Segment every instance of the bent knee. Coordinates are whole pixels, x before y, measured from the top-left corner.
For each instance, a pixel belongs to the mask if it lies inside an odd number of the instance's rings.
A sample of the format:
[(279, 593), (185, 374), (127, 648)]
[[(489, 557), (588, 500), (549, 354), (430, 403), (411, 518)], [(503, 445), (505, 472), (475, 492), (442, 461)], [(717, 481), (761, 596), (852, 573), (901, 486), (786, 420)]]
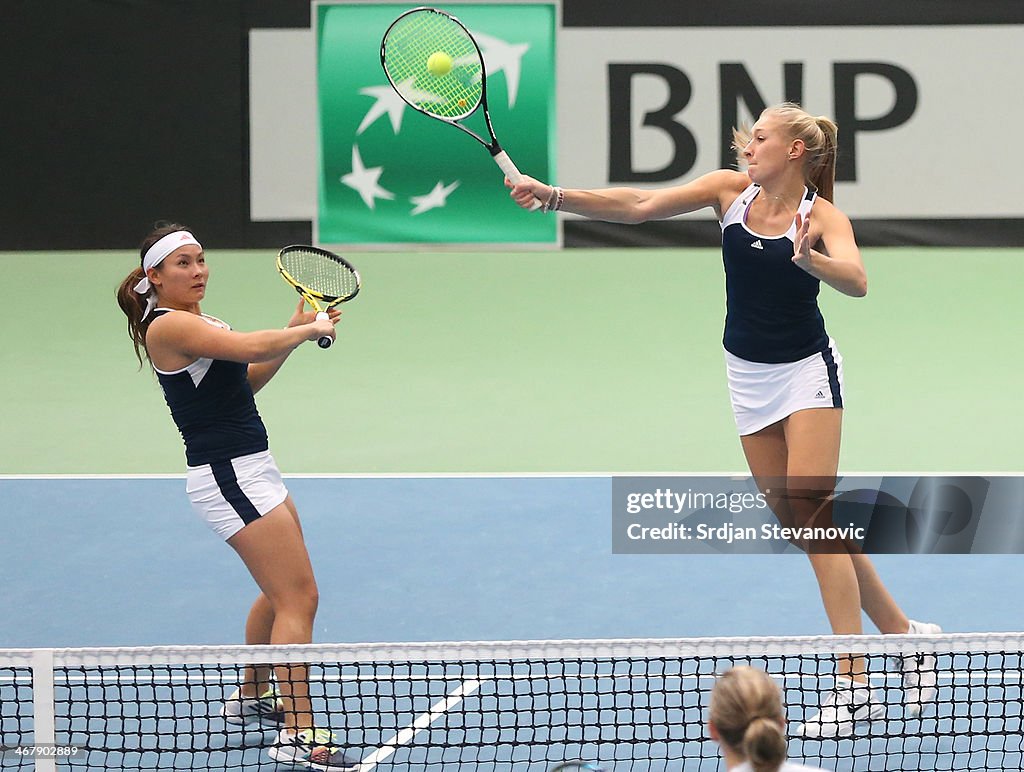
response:
[(316, 612), (319, 602), (319, 592), (315, 580), (310, 579), (279, 590), (268, 596), (275, 614), (295, 614), (312, 617)]
[(319, 605), (319, 591), (315, 581), (311, 580), (295, 591), (291, 602), (298, 608), (314, 615)]

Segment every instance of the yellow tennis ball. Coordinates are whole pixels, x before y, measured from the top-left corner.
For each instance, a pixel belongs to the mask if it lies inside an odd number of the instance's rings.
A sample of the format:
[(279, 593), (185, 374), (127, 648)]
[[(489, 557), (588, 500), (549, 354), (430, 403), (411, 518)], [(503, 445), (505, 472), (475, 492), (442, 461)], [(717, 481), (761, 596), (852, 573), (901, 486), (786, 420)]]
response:
[(442, 51), (436, 51), (427, 58), (427, 70), (432, 76), (439, 77), (446, 75), (451, 71), (453, 65), (453, 61), (450, 55)]

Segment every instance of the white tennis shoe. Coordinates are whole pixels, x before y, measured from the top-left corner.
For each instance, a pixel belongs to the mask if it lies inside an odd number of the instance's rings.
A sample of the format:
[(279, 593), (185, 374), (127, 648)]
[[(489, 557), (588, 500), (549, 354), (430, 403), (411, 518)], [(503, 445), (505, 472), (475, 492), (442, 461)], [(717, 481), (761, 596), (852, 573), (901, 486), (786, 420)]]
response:
[(283, 714), (281, 702), (272, 688), (267, 691), (259, 698), (242, 697), (240, 688), (236, 688), (234, 692), (225, 700), (220, 713), (228, 723), (246, 726), (257, 724), (278, 728), (283, 722)]
[[(937, 669), (937, 657), (933, 654), (918, 653), (896, 657), (896, 665), (902, 675), (904, 702), (908, 715), (915, 717), (920, 716), (925, 706), (932, 703), (937, 693), (938, 674)], [(940, 625), (929, 623), (922, 623), (910, 620), (909, 634), (931, 635), (941, 633)]]
[(275, 761), (290, 764), (297, 767), (328, 772), (351, 772), (359, 767), (361, 761), (345, 754), (342, 748), (335, 745), (332, 732), (326, 729), (302, 730), (296, 732), (282, 728), (275, 742), (268, 750), (269, 756)]
[(813, 739), (822, 738), (840, 738), (852, 736), (856, 724), (883, 717), (885, 710), (884, 705), (878, 701), (874, 693), (866, 683), (860, 683), (844, 677), (837, 677), (835, 688), (821, 705), (818, 713), (799, 726), (797, 732), (799, 736)]

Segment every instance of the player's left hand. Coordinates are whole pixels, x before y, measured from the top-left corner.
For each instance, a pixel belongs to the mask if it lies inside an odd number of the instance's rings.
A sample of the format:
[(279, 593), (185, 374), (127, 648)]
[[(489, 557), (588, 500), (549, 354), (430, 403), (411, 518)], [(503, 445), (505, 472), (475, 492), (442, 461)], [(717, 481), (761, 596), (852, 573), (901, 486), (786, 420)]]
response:
[(806, 271), (809, 271), (811, 267), (811, 240), (809, 232), (810, 230), (810, 212), (805, 218), (798, 214), (796, 216), (796, 235), (794, 241), (794, 253), (792, 260), (795, 264)]
[[(316, 312), (305, 308), (305, 299), (300, 299), (296, 309), (288, 323), (288, 327), (298, 326), (311, 323), (315, 320)], [(336, 307), (328, 309), (327, 312), (331, 321), (336, 324), (341, 316), (341, 311)]]

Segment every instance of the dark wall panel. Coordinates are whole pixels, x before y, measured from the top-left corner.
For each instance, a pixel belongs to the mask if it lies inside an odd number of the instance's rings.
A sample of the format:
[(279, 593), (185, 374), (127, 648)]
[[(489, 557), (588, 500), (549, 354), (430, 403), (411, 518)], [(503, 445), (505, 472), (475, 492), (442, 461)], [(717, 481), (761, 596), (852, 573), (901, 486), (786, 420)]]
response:
[(239, 7), (236, 2), (93, 2), (38, 3), (22, 1), (8, 19), (15, 19), (11, 43), (2, 47), (6, 115), (4, 177), (17, 183), (4, 189), (6, 215), (2, 237), (5, 249), (108, 247), (134, 245), (154, 218), (173, 218), (204, 223), (207, 238), (225, 242), (238, 235), (243, 203), (239, 195), (242, 155), (241, 39)]
[(857, 0), (850, 2), (835, 0), (719, 0), (715, 2), (666, 2), (662, 0), (563, 0), (563, 25), (568, 27), (755, 26), (777, 26), (977, 24), (1021, 23), (1024, 19), (1024, 4), (1016, 0), (896, 0)]
[[(204, 242), (219, 248), (266, 248), (311, 239), (310, 222), (254, 223), (249, 221), (248, 30), (254, 27), (308, 27), (310, 4), (297, 0), (5, 0), (4, 45), (0, 47), (0, 92), (3, 120), (3, 150), (0, 159), (0, 250), (133, 248), (156, 219), (172, 218), (193, 225)], [(607, 0), (562, 0), (565, 26), (614, 26), (823, 24), (1024, 23), (1024, 4), (1018, 0), (933, 0), (899, 3), (871, 0), (850, 4), (804, 0), (668, 4), (658, 0), (624, 3)], [(876, 222), (867, 227), (882, 243), (992, 243), (1019, 243), (1022, 224), (1017, 220), (972, 227), (972, 222)], [(627, 234), (610, 225), (569, 223), (566, 243), (658, 243), (680, 239), (714, 241), (712, 229), (656, 223)]]

